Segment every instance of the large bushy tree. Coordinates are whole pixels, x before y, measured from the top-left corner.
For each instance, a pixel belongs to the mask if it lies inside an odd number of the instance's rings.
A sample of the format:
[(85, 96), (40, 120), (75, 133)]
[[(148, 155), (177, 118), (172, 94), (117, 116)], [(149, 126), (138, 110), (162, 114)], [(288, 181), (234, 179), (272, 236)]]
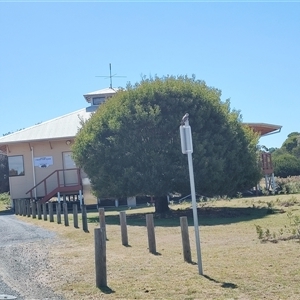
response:
[(300, 147), (299, 142), (300, 142), (299, 137), (300, 139), (300, 133), (298, 132), (293, 132), (289, 134), (287, 138), (284, 142), (281, 148), (282, 150), (287, 152), (290, 154), (297, 156)]
[(281, 148), (275, 150), (272, 154), (272, 158), (274, 166), (274, 175), (280, 177), (285, 177), (291, 176), (300, 175), (300, 132), (293, 132), (288, 135), (287, 139), (283, 143)]
[(200, 194), (209, 196), (216, 195), (233, 195), (238, 191), (254, 186), (260, 177), (260, 173), (256, 160), (256, 151), (257, 137), (250, 129), (242, 126), (240, 112), (230, 109), (229, 101), (224, 102), (220, 101), (221, 92), (217, 89), (209, 87), (202, 81), (193, 78), (168, 76), (160, 78), (145, 79), (134, 85), (128, 85), (126, 89), (119, 92), (100, 107), (78, 132), (73, 148), (74, 158), (77, 164), (83, 168), (90, 178), (95, 193), (100, 197), (121, 197), (143, 195), (153, 196), (156, 201), (156, 212), (169, 209), (163, 200), (169, 192), (190, 193), (187, 159), (181, 152), (179, 129), (181, 119), (185, 113), (189, 112), (194, 146), (193, 159), (196, 191)]
[(289, 176), (291, 176), (300, 175), (300, 159), (295, 156), (288, 153), (287, 153), (277, 155), (273, 158), (274, 166), (274, 175), (285, 178)]

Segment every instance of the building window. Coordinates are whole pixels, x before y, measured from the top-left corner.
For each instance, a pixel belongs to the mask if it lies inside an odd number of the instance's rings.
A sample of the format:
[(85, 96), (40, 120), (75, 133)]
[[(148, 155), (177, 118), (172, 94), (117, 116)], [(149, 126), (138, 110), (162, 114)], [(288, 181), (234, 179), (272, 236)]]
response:
[(105, 97), (93, 97), (92, 100), (93, 105), (98, 105), (102, 104), (105, 100)]
[(10, 177), (15, 176), (22, 176), (25, 174), (24, 169), (24, 165), (23, 156), (19, 155), (21, 156), (12, 156), (8, 157), (9, 173), (9, 175)]

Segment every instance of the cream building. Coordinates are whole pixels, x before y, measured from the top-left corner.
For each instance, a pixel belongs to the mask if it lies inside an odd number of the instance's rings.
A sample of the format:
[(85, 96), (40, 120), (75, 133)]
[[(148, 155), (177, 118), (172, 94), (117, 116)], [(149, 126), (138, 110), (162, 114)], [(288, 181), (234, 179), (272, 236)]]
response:
[(71, 147), (75, 137), (81, 125), (81, 120), (87, 120), (91, 115), (103, 102), (116, 93), (116, 90), (112, 88), (107, 88), (84, 95), (84, 99), (91, 105), (82, 109), (10, 134), (0, 138), (0, 150), (8, 156), (10, 193), (11, 199), (22, 199), (29, 198), (47, 201), (58, 194), (62, 196), (72, 195), (77, 197), (82, 195), (84, 185), (86, 194), (85, 201), (86, 204), (95, 204), (95, 197), (89, 197), (89, 181), (86, 177), (85, 173), (76, 166), (72, 157)]

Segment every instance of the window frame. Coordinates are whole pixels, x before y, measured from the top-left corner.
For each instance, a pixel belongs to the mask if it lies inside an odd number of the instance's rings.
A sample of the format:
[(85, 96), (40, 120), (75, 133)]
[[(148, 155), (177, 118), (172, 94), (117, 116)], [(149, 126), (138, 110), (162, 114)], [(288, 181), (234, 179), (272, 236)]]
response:
[(92, 98), (92, 104), (96, 106), (98, 106), (105, 102), (106, 98), (107, 97), (101, 96), (96, 96)]
[[(15, 155), (13, 156), (8, 156), (8, 165), (9, 173), (9, 177), (14, 177), (25, 176), (24, 158), (24, 156), (22, 155)], [(22, 165), (22, 170), (20, 173), (19, 171), (14, 169), (10, 167), (11, 163), (10, 160), (13, 158), (19, 158), (17, 157), (21, 158), (21, 162), (17, 162), (17, 166)], [(11, 170), (17, 171), (19, 173), (14, 175), (11, 174)]]

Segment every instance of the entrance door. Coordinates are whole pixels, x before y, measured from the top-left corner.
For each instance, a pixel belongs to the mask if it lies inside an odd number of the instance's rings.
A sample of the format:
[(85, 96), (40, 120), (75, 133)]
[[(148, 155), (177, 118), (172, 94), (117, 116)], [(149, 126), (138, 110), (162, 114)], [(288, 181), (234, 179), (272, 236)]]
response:
[(76, 168), (75, 162), (74, 161), (72, 157), (72, 152), (63, 152), (63, 159), (64, 177), (65, 185), (76, 185), (78, 182), (77, 174), (77, 170), (66, 170), (68, 169), (72, 169)]

